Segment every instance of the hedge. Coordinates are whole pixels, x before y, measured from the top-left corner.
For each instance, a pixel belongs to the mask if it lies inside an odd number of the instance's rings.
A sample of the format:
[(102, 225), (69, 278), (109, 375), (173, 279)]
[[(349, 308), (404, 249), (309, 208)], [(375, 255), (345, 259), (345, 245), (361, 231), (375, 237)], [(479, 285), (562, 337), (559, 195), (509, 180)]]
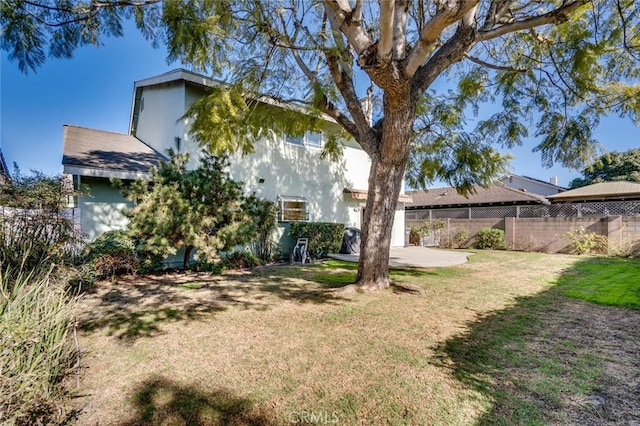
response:
[(342, 244), (345, 226), (343, 224), (316, 222), (292, 222), (290, 228), (289, 233), (294, 239), (301, 238), (308, 238), (308, 253), (313, 258), (326, 258), (329, 253), (338, 253)]

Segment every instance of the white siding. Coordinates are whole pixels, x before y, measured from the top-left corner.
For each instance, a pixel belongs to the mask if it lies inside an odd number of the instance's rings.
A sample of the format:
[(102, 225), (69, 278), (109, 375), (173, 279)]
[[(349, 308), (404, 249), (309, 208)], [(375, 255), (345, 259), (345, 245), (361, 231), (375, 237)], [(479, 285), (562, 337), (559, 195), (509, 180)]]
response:
[(81, 184), (89, 186), (89, 195), (78, 197), (78, 206), (80, 213), (81, 230), (86, 236), (87, 240), (92, 240), (105, 232), (113, 230), (121, 230), (126, 228), (128, 220), (122, 213), (122, 208), (131, 207), (134, 205), (124, 198), (118, 188), (112, 185), (108, 179), (100, 178), (93, 178), (81, 177)]
[(144, 87), (142, 91), (141, 104), (137, 126), (136, 137), (159, 152), (165, 154), (167, 149), (175, 147), (175, 137), (182, 138), (185, 132), (184, 125), (180, 119), (186, 110), (185, 105), (185, 88), (184, 82), (179, 82), (150, 87)]

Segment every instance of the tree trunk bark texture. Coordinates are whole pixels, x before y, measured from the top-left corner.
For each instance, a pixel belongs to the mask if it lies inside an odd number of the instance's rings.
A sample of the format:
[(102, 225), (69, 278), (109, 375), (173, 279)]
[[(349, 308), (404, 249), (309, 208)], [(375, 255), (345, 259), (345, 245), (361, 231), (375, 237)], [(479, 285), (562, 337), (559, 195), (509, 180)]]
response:
[(185, 250), (183, 260), (183, 268), (184, 270), (188, 270), (190, 265), (189, 262), (192, 250), (193, 250), (193, 246), (189, 245), (187, 245), (186, 247), (185, 245)]
[(363, 290), (367, 291), (384, 289), (390, 286), (388, 270), (390, 246), (397, 202), (403, 180), (405, 168), (407, 163), (412, 135), (414, 109), (408, 102), (409, 98), (408, 93), (402, 102), (397, 102), (398, 98), (394, 93), (395, 104), (385, 99), (385, 117), (382, 127), (382, 133), (376, 154), (372, 156), (367, 200), (362, 228), (360, 259), (357, 278), (357, 285)]

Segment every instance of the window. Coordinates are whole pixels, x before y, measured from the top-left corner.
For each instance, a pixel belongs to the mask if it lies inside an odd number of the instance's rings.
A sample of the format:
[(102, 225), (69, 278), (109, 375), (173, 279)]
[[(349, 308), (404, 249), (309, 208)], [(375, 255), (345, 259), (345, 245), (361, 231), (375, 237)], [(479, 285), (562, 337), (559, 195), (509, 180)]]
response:
[(306, 132), (305, 136), (287, 136), (286, 139), (287, 142), (292, 144), (304, 146), (309, 146), (318, 148), (322, 148), (324, 144), (324, 135), (320, 132)]
[(279, 196), (278, 199), (278, 220), (282, 222), (299, 221), (309, 221), (308, 202), (305, 198), (301, 197)]
[(306, 143), (307, 145), (315, 147), (320, 148), (323, 146), (323, 142), (324, 142), (322, 133), (314, 132), (309, 132), (305, 135)]

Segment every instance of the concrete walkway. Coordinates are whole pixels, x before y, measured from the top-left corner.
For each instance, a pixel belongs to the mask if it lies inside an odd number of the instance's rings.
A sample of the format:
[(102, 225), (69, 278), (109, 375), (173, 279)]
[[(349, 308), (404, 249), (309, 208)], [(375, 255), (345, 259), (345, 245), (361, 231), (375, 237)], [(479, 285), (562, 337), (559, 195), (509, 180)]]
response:
[[(412, 267), (438, 267), (459, 265), (467, 262), (469, 256), (473, 254), (468, 252), (433, 249), (425, 247), (409, 246), (410, 247), (391, 248), (389, 266)], [(340, 260), (358, 262), (359, 258), (359, 254), (330, 254), (329, 257)]]

